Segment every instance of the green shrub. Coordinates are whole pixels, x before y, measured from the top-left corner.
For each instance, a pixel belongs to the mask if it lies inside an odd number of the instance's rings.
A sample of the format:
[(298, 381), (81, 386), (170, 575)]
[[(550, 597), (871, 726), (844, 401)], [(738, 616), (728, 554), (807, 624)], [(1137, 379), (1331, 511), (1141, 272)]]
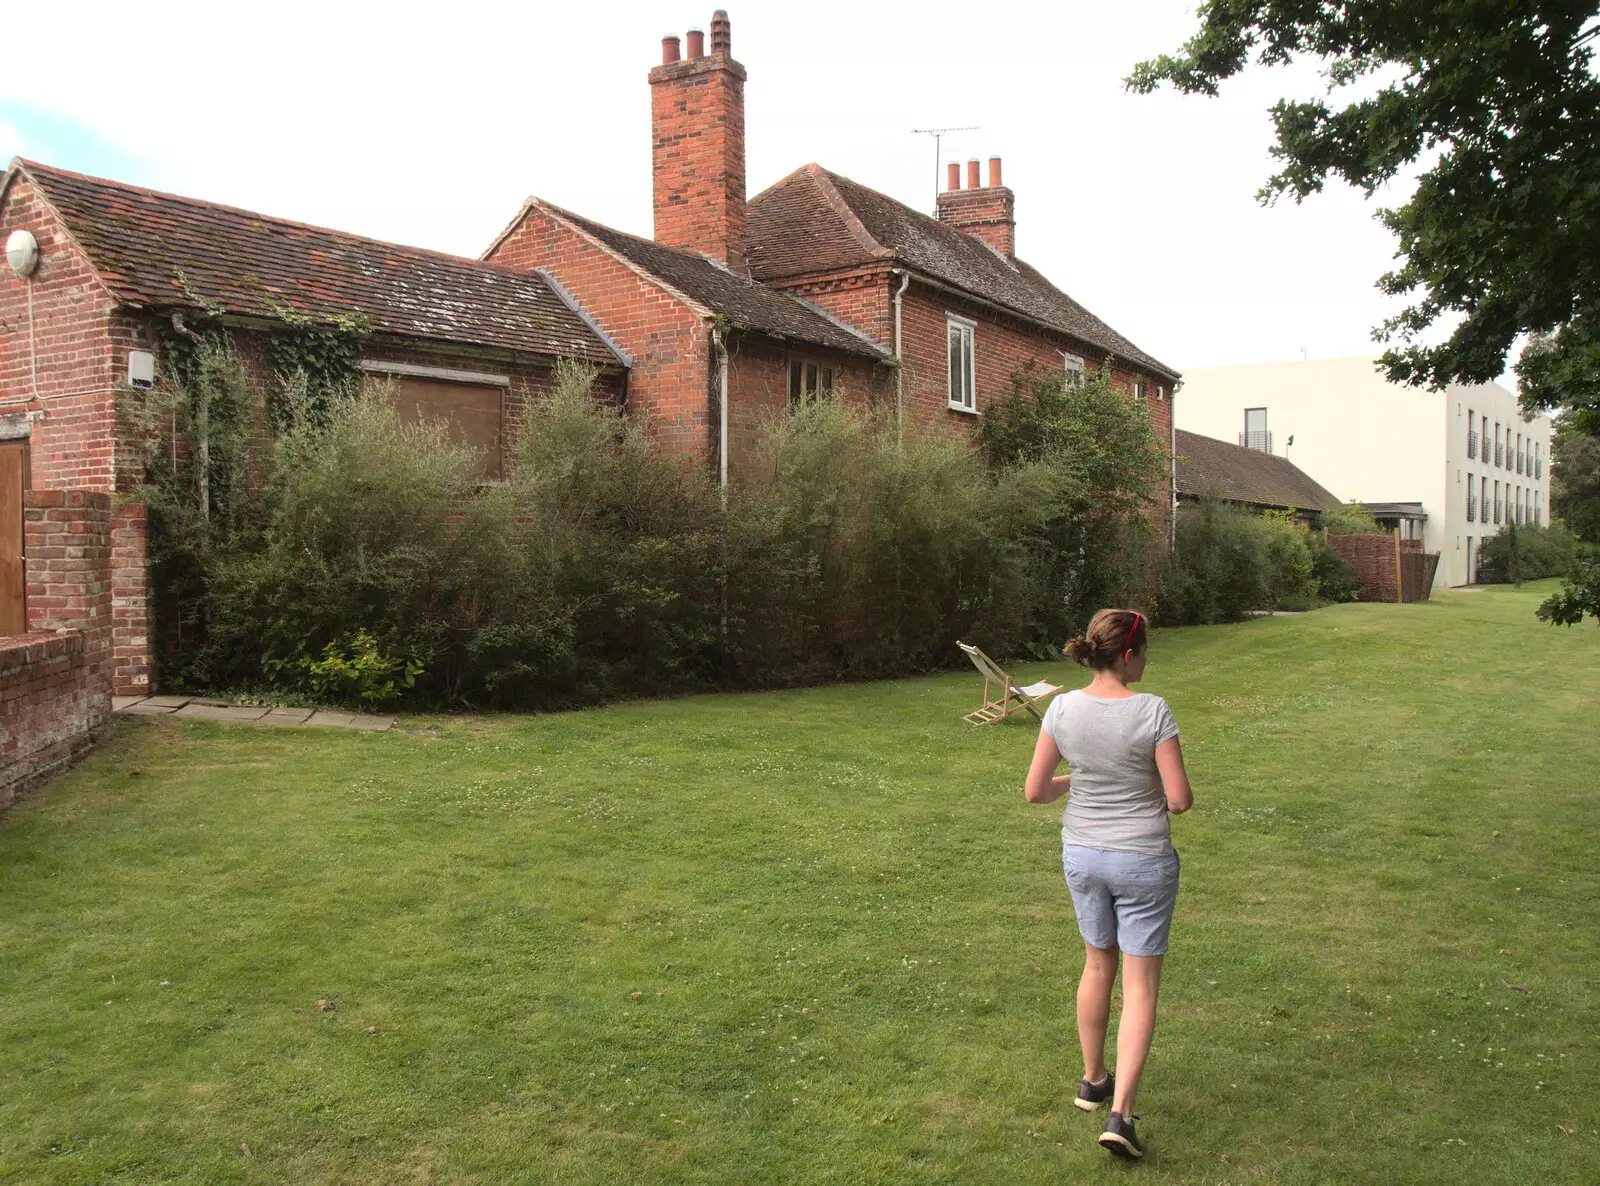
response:
[(1312, 577), (1316, 587), (1316, 596), (1323, 601), (1337, 603), (1354, 602), (1358, 600), (1358, 592), (1353, 569), (1338, 552), (1318, 535), (1313, 533), (1310, 543), (1312, 554)]
[(1581, 543), (1577, 548), (1572, 568), (1560, 590), (1545, 600), (1536, 610), (1537, 617), (1554, 625), (1578, 625), (1588, 616), (1594, 617), (1600, 625), (1600, 547)]
[(1478, 582), (1484, 584), (1511, 583), (1566, 575), (1573, 567), (1576, 542), (1562, 524), (1556, 523), (1546, 526), (1508, 523), (1492, 536), (1485, 538), (1479, 546), (1477, 576)]
[(1350, 503), (1335, 509), (1320, 512), (1318, 525), (1333, 535), (1358, 534), (1383, 534), (1371, 511), (1360, 503)]
[(412, 687), (423, 666), (414, 660), (403, 660), (384, 654), (377, 640), (363, 629), (325, 644), (320, 659), (302, 655), (296, 665), (302, 684), (314, 703), (374, 707), (390, 702)]
[(1316, 561), (1309, 532), (1286, 513), (1254, 514), (1210, 496), (1179, 508), (1175, 550), (1165, 570), (1157, 619), (1168, 625), (1210, 624), (1239, 621), (1253, 611), (1310, 608), (1317, 596)]

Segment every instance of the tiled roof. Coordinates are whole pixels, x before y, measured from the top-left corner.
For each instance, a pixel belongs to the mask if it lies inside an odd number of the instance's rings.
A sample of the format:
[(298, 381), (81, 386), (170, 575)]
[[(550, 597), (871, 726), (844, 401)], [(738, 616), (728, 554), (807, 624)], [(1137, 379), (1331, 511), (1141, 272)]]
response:
[(1138, 348), (1020, 259), (1007, 259), (984, 242), (845, 177), (811, 163), (751, 200), (746, 245), (753, 276), (769, 282), (873, 263), (895, 262), (988, 302), (1007, 308), (1130, 362), (1175, 379), (1179, 373)]
[(1212, 493), (1223, 499), (1266, 507), (1324, 511), (1342, 506), (1341, 501), (1285, 458), (1179, 429), (1176, 433), (1178, 494), (1198, 497)]
[(163, 308), (193, 307), (195, 293), (240, 316), (274, 317), (274, 304), (319, 319), (360, 312), (378, 332), (615, 364), (617, 357), (541, 277), (461, 257), (393, 244), (86, 176), (19, 159), (14, 164), (49, 200), (116, 299), (132, 306)]
[(737, 326), (785, 339), (791, 339), (881, 361), (892, 357), (892, 353), (859, 331), (834, 318), (810, 302), (734, 272), (704, 256), (606, 227), (534, 198), (530, 203), (565, 221), (602, 243), (605, 247), (709, 310), (722, 315)]

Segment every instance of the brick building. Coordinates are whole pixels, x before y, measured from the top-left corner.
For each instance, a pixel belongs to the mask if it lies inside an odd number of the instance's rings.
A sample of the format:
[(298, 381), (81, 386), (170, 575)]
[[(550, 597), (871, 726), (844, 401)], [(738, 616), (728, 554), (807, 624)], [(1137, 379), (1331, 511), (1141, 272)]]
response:
[(1113, 359), (1114, 382), (1145, 403), (1158, 437), (1170, 447), (1172, 395), (1180, 377), (1088, 311), (1016, 255), (1014, 198), (994, 157), (982, 185), (978, 162), (951, 166), (936, 219), (815, 164), (805, 165), (747, 202), (745, 176), (744, 66), (732, 57), (728, 15), (720, 9), (712, 19), (709, 46), (699, 30), (663, 39), (662, 63), (650, 70), (654, 240), (625, 235), (532, 198), (482, 258), (554, 276), (632, 359), (629, 405), (648, 410), (666, 437), (718, 459), (723, 474), (739, 470), (742, 447), (759, 412), (829, 390), (838, 397), (890, 406), (905, 422), (968, 429), (992, 399), (1010, 394), (1015, 371), (1031, 366), (1083, 370)]
[[(264, 390), (271, 375), (265, 341), (284, 309), (316, 319), (362, 314), (373, 331), (364, 344), (363, 369), (393, 379), (404, 415), (447, 417), (457, 437), (481, 448), (486, 476), (498, 476), (501, 435), (515, 424), (528, 400), (547, 387), (557, 359), (574, 357), (601, 367), (601, 388), (618, 400), (626, 396), (627, 359), (575, 306), (557, 282), (543, 275), (354, 236), (94, 178), (18, 160), (0, 183), (0, 240), (24, 230), (37, 246), (37, 264), (26, 278), (0, 268), (0, 477), (30, 489), (63, 489), (123, 495), (143, 481), (142, 458), (124, 417), (152, 380), (162, 334), (183, 331), (185, 316), (217, 307)], [(139, 505), (125, 502), (113, 511), (110, 554), (115, 692), (142, 693), (151, 689), (145, 519)], [(24, 613), (21, 583), (7, 574), (21, 565), (20, 524), (0, 521), (0, 612)], [(0, 512), (17, 501), (0, 488)], [(21, 462), (7, 469), (8, 452)]]
[(361, 366), (396, 381), (402, 415), (446, 417), (457, 437), (480, 448), (486, 478), (499, 474), (501, 441), (565, 356), (597, 364), (604, 393), (648, 417), (659, 439), (703, 458), (722, 481), (736, 480), (763, 418), (822, 395), (873, 406), (917, 425), (969, 430), (990, 401), (1008, 395), (1019, 367), (1092, 368), (1111, 358), (1115, 382), (1143, 403), (1160, 440), (1169, 441), (1177, 374), (1106, 325), (1017, 256), (1014, 199), (994, 158), (981, 185), (978, 161), (951, 171), (935, 218), (811, 163), (747, 201), (745, 172), (744, 67), (732, 58), (729, 19), (719, 10), (710, 33), (664, 38), (662, 63), (650, 70), (655, 238), (627, 235), (532, 197), (478, 261), (420, 250), (14, 160), (0, 185), (0, 240), (25, 231), (38, 256), (29, 275), (0, 268), (0, 635), (33, 619), (24, 570), (21, 487), (113, 496), (106, 534), (111, 623), (109, 668), (118, 693), (152, 689), (144, 515), (140, 506), (114, 501), (141, 481), (139, 448), (120, 425), (157, 377), (159, 345), (197, 312), (220, 313), (264, 390), (272, 378), (266, 341), (286, 311), (320, 321), (359, 313), (371, 327)]

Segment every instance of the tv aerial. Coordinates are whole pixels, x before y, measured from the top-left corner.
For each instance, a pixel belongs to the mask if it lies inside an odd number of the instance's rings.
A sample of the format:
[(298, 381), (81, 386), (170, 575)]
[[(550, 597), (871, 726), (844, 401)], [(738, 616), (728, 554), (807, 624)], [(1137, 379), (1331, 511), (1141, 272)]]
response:
[(937, 196), (940, 191), (940, 173), (942, 165), (941, 150), (941, 143), (944, 135), (952, 133), (979, 130), (979, 125), (971, 126), (912, 129), (912, 134), (925, 134), (933, 137), (935, 145), (935, 202), (934, 211), (937, 215)]

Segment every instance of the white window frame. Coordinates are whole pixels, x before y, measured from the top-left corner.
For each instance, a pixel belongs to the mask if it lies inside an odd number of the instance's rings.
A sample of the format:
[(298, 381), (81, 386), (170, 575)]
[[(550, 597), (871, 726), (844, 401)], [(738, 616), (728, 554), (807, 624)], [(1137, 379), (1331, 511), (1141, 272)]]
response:
[(1063, 360), (1063, 368), (1066, 378), (1066, 383), (1069, 388), (1078, 388), (1082, 386), (1085, 380), (1085, 361), (1083, 357), (1065, 352), (1060, 352)]
[[(975, 344), (977, 323), (972, 320), (947, 312), (946, 358), (947, 362), (947, 399), (949, 409), (969, 414), (977, 415), (975, 383)], [(969, 402), (961, 402), (956, 399), (955, 384), (955, 373), (949, 365), (949, 345), (952, 330), (960, 330), (965, 346), (965, 391)]]
[(1148, 381), (1142, 377), (1136, 376), (1131, 381), (1130, 391), (1135, 402), (1143, 403), (1147, 401)]

